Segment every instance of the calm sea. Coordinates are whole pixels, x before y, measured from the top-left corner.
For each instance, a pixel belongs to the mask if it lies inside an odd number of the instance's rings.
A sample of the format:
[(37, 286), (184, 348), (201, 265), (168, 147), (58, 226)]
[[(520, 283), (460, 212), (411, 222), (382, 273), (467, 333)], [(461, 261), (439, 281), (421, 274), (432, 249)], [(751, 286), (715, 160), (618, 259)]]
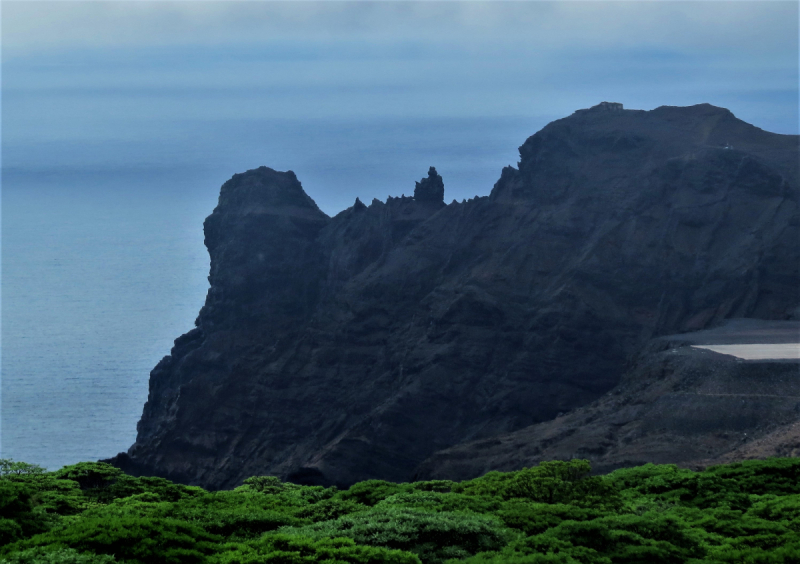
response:
[(135, 439), (137, 422), (147, 395), (149, 370), (169, 351), (175, 338), (190, 329), (207, 292), (208, 256), (203, 244), (202, 221), (214, 208), (220, 184), (234, 173), (261, 165), (294, 170), (309, 193), (329, 216), (351, 205), (357, 195), (365, 201), (413, 193), (414, 184), (433, 164), (444, 177), (447, 201), (488, 194), (504, 165), (517, 163), (517, 147), (543, 124), (533, 120), (513, 119), (424, 120), (412, 121), (336, 122), (275, 122), (217, 124), (168, 145), (157, 136), (120, 145), (54, 143), (44, 147), (21, 144), (3, 147), (2, 233), (2, 404), (0, 457), (36, 463), (52, 469), (76, 462), (108, 457), (127, 449)]

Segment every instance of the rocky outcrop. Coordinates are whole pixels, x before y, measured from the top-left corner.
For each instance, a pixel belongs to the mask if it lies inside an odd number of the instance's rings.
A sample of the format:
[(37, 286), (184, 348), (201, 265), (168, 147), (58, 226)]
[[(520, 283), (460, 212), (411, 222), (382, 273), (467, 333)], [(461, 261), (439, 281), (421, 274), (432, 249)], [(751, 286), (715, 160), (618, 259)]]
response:
[(672, 463), (694, 468), (752, 458), (800, 455), (800, 360), (745, 360), (699, 348), (694, 345), (756, 343), (793, 343), (800, 348), (800, 322), (736, 319), (711, 330), (656, 338), (646, 345), (617, 386), (598, 400), (552, 419), (509, 434), (454, 446), (434, 454), (417, 469), (416, 479), (471, 479), (492, 470), (512, 470), (533, 466), (545, 460), (589, 459), (595, 472), (604, 473), (618, 468), (651, 463)]
[(443, 180), (434, 167), (429, 167), (428, 176), (420, 181), (415, 183), (414, 200), (418, 202), (428, 202), (435, 205), (443, 206), (444, 190), (444, 185)]
[(729, 111), (707, 105), (636, 112), (608, 103), (551, 123), (522, 144), (518, 168), (505, 167), (490, 196), (444, 205), (444, 182), (432, 166), (413, 196), (357, 204), (330, 219), (303, 192), (294, 174), (262, 168), (236, 175), (222, 187), (218, 205), (204, 225), (211, 260), (210, 289), (195, 326), (151, 372), (150, 391), (134, 446), (113, 461), (126, 470), (214, 488), (232, 487), (250, 475), (269, 474), (300, 482), (346, 484), (369, 478), (408, 480), (431, 454), (455, 445), (517, 431), (594, 401), (618, 384), (627, 363), (652, 337), (712, 326), (734, 316), (784, 320), (797, 313), (800, 259), (798, 241), (798, 137), (766, 133), (735, 118)]

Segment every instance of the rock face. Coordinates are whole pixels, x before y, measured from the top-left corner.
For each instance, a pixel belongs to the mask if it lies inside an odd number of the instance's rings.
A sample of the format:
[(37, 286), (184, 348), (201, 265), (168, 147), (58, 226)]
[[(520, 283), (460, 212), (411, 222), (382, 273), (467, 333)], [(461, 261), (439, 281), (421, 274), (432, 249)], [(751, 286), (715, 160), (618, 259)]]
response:
[(492, 470), (511, 470), (533, 466), (544, 460), (580, 458), (589, 459), (595, 472), (602, 473), (622, 467), (653, 463), (674, 463), (691, 467), (704, 467), (711, 464), (772, 456), (800, 456), (800, 360), (746, 360), (693, 347), (698, 344), (793, 343), (800, 348), (800, 322), (736, 319), (714, 329), (653, 339), (642, 351), (617, 386), (597, 401), (555, 418), (505, 435), (454, 446), (434, 454), (417, 469), (416, 479), (433, 479), (442, 476), (460, 480), (474, 478)]
[(434, 167), (429, 167), (428, 176), (420, 181), (415, 183), (414, 200), (418, 202), (429, 202), (441, 206), (444, 198), (444, 185), (443, 180)]
[(195, 325), (150, 374), (150, 391), (133, 447), (112, 460), (126, 470), (214, 488), (233, 487), (250, 475), (269, 474), (303, 483), (346, 484), (369, 478), (407, 480), (431, 454), (455, 445), (517, 431), (596, 400), (619, 383), (627, 361), (655, 336), (705, 328), (732, 317), (787, 319), (798, 315), (800, 276), (798, 233), (798, 137), (767, 133), (737, 119), (729, 111), (708, 105), (635, 112), (605, 103), (549, 124), (522, 144), (518, 168), (505, 167), (490, 196), (444, 205), (444, 183), (433, 167), (416, 186), (415, 196), (360, 203), (329, 219), (303, 191), (294, 173), (261, 168), (236, 175), (223, 185), (218, 205), (205, 224), (206, 243), (211, 257), (210, 290)]

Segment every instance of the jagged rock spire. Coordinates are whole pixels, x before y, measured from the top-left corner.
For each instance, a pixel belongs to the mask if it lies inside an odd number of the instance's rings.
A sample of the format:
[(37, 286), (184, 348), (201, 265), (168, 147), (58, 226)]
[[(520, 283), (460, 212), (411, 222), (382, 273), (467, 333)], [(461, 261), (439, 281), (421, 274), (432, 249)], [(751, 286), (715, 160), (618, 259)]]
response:
[(430, 166), (428, 173), (428, 177), (421, 179), (421, 181), (415, 183), (414, 199), (419, 202), (444, 203), (444, 185), (442, 177), (437, 172), (434, 166)]

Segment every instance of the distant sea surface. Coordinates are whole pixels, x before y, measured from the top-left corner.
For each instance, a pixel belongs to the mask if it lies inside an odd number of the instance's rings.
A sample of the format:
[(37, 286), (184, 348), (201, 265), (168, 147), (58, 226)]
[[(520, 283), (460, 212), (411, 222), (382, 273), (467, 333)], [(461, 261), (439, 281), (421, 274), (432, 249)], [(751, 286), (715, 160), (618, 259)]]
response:
[(93, 190), (59, 190), (51, 186), (4, 186), (2, 234), (2, 457), (37, 463), (53, 470), (74, 462), (108, 457), (130, 446), (147, 393), (149, 369), (170, 349), (172, 339), (191, 328), (207, 288), (208, 259), (202, 243), (202, 216), (213, 203), (204, 194), (205, 207), (180, 194), (123, 194), (110, 187), (106, 193), (100, 180)]
[(36, 463), (51, 469), (81, 461), (105, 458), (127, 449), (136, 438), (136, 425), (147, 397), (149, 371), (170, 350), (173, 340), (191, 328), (207, 292), (208, 256), (203, 244), (202, 221), (214, 209), (220, 185), (234, 173), (264, 165), (280, 170), (293, 169), (309, 194), (329, 216), (351, 205), (357, 195), (368, 204), (371, 199), (413, 194), (414, 184), (433, 164), (444, 177), (446, 201), (488, 195), (503, 166), (517, 163), (517, 147), (547, 121), (515, 118), (481, 118), (360, 122), (282, 121), (214, 125), (185, 126), (181, 139), (157, 130), (123, 144), (52, 142), (46, 145), (4, 140), (2, 187), (2, 351), (0, 359), (0, 457)]

